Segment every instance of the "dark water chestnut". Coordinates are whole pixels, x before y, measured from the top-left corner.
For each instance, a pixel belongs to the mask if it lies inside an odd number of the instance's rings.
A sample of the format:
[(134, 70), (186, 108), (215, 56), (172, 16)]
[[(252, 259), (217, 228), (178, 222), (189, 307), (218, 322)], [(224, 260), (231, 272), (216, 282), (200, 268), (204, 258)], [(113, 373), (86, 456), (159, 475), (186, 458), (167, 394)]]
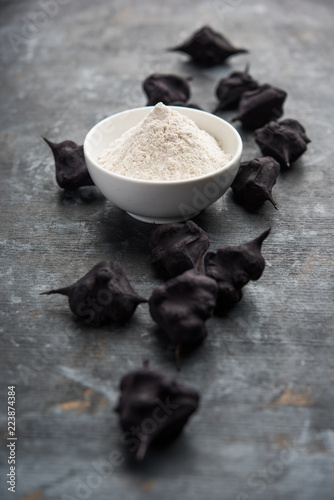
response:
[(262, 206), (265, 201), (269, 200), (277, 210), (277, 205), (272, 196), (272, 189), (277, 179), (280, 169), (279, 163), (270, 156), (266, 156), (249, 161), (241, 163), (237, 174), (231, 186), (235, 198), (238, 203), (250, 210), (255, 210)]
[(79, 145), (72, 141), (68, 140), (59, 143), (55, 143), (43, 137), (44, 141), (48, 144), (52, 151), (55, 161), (56, 179), (59, 186), (64, 189), (69, 190), (74, 190), (80, 187), (94, 185), (87, 168), (84, 157), (83, 146)]
[(173, 74), (160, 74), (153, 74), (146, 78), (143, 83), (143, 88), (148, 98), (147, 105), (155, 105), (160, 102), (167, 105), (177, 102), (185, 103), (190, 98), (190, 89), (187, 79)]
[(219, 314), (226, 312), (242, 299), (242, 288), (251, 280), (258, 280), (261, 276), (265, 267), (265, 261), (261, 253), (262, 244), (269, 234), (270, 228), (255, 239), (239, 246), (225, 246), (215, 250), (208, 251), (204, 260), (206, 274), (217, 282), (218, 288), (216, 311)]
[(191, 269), (176, 277), (171, 279), (155, 288), (149, 300), (149, 307), (152, 318), (160, 327), (163, 331), (165, 335), (175, 348), (176, 359), (176, 363), (178, 370), (180, 367), (180, 355), (184, 352), (188, 351), (198, 346), (204, 339), (207, 335), (205, 321), (211, 317), (215, 309), (217, 293), (217, 284), (215, 280), (198, 272), (197, 270)]
[(210, 27), (204, 26), (192, 35), (182, 44), (168, 50), (173, 51), (179, 51), (190, 55), (192, 62), (203, 67), (210, 67), (224, 63), (226, 59), (237, 54), (249, 52), (246, 49), (238, 48), (232, 45), (226, 37), (215, 31)]
[(278, 122), (271, 122), (259, 129), (255, 130), (255, 139), (264, 155), (269, 155), (279, 162), (282, 167), (290, 167), (292, 163), (296, 161), (307, 149), (307, 144), (312, 141), (307, 136), (304, 128), (297, 120), (291, 119), (286, 119)]
[(164, 274), (168, 278), (173, 277), (185, 271), (194, 267), (198, 267), (203, 256), (209, 246), (209, 239), (207, 235), (197, 224), (192, 221), (188, 221), (185, 223), (173, 223), (162, 225), (155, 229), (152, 234), (150, 240), (151, 257), (152, 261)]
[(246, 91), (253, 90), (259, 86), (258, 82), (253, 79), (249, 73), (249, 67), (247, 66), (244, 72), (238, 71), (233, 72), (228, 76), (219, 80), (215, 92), (219, 102), (215, 112), (230, 109), (237, 107), (242, 96)]
[(193, 413), (197, 410), (200, 397), (197, 391), (177, 382), (168, 375), (149, 369), (146, 362), (143, 368), (136, 370), (125, 375), (120, 382), (120, 397), (115, 410), (120, 416), (120, 424), (124, 432), (122, 438), (124, 442), (131, 441), (131, 452), (135, 453), (136, 460), (141, 461), (145, 456), (147, 451), (151, 444), (165, 444), (173, 440), (179, 435)]
[(68, 297), (70, 309), (76, 315), (86, 320), (86, 322), (99, 326), (110, 321), (117, 323), (123, 323), (131, 317), (140, 303), (148, 302), (147, 300), (136, 293), (132, 287), (120, 265), (118, 263), (110, 261), (102, 261), (97, 264), (85, 275), (79, 280), (68, 287), (56, 289), (42, 293), (47, 295), (54, 294), (62, 294)]
[(233, 118), (233, 121), (240, 120), (244, 127), (253, 130), (263, 126), (269, 121), (280, 118), (283, 113), (283, 104), (288, 94), (283, 90), (267, 84), (264, 84), (255, 89), (243, 93), (240, 99), (237, 116)]

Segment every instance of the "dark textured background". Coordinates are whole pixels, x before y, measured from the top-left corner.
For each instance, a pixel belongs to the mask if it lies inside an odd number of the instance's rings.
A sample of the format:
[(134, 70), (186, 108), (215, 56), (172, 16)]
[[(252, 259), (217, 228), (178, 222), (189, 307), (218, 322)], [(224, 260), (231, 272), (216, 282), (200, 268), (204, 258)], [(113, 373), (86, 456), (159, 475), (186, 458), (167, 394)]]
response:
[[(334, 499), (333, 344), (333, 95), (333, 3), (329, 1), (282, 0), (142, 1), (50, 1), (48, 15), (43, 15), (40, 1), (1, 1), (1, 123), (0, 144), (1, 166), (1, 436), (1, 497), (24, 500), (90, 498), (102, 500), (180, 499), (245, 500), (252, 499), (330, 500)], [(58, 142), (69, 138), (81, 144), (88, 130), (100, 119), (124, 109), (146, 105), (140, 82), (153, 71), (192, 75), (192, 100), (209, 112), (217, 106), (214, 91), (218, 79), (234, 70), (242, 70), (249, 61), (252, 75), (262, 83), (268, 82), (288, 91), (284, 116), (300, 120), (312, 141), (306, 154), (288, 171), (281, 173), (273, 192), (280, 211), (267, 203), (254, 215), (235, 204), (230, 192), (195, 219), (208, 233), (212, 247), (245, 242), (271, 226), (272, 231), (262, 248), (268, 265), (261, 279), (246, 286), (243, 300), (227, 317), (208, 320), (209, 335), (202, 347), (184, 360), (181, 373), (175, 371), (172, 355), (159, 340), (145, 304), (141, 305), (131, 320), (122, 327), (91, 328), (76, 321), (68, 310), (66, 297), (39, 296), (39, 292), (74, 282), (102, 258), (119, 260), (136, 291), (147, 298), (160, 279), (151, 267), (147, 244), (152, 226), (134, 220), (105, 200), (94, 187), (68, 195), (55, 184), (53, 159), (40, 134)], [(117, 400), (119, 378), (129, 370), (139, 367), (146, 357), (152, 365), (201, 391), (201, 406), (178, 441), (162, 452), (151, 451), (142, 465), (133, 464), (121, 446), (119, 425), (113, 408)], [(165, 52), (165, 48), (179, 43), (202, 24), (209, 24), (251, 52), (231, 59), (226, 66), (201, 71), (186, 62), (186, 56)], [(17, 493), (6, 493), (7, 453), (6, 395), (8, 384), (17, 386)], [(118, 449), (125, 461), (100, 477), (95, 468), (110, 462), (110, 453)], [(244, 161), (260, 155), (252, 135), (241, 131), (244, 141)], [(234, 112), (221, 115), (229, 120)]]

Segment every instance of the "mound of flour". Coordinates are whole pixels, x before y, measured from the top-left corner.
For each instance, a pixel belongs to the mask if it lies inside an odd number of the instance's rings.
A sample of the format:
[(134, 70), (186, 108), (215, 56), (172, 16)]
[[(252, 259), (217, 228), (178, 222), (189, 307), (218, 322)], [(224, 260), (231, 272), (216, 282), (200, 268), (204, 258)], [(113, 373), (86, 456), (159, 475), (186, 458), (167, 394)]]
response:
[(232, 157), (224, 153), (213, 136), (197, 127), (194, 121), (159, 102), (146, 117), (135, 126), (128, 130), (120, 137), (112, 142), (107, 149), (103, 151), (98, 160), (100, 165), (115, 173), (133, 178), (145, 180), (170, 181), (197, 177), (214, 171), (224, 166)]

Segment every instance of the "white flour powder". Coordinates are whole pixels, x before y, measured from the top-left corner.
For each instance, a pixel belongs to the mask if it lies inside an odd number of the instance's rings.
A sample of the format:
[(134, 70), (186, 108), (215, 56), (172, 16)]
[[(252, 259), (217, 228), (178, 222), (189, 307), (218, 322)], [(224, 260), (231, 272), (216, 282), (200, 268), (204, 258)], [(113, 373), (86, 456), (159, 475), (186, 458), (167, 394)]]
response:
[(198, 128), (194, 121), (159, 102), (148, 115), (140, 122), (111, 143), (107, 149), (99, 156), (99, 162), (101, 166), (115, 173), (129, 177), (145, 180), (167, 181), (185, 179), (200, 176), (216, 170), (222, 167), (231, 159), (231, 155), (225, 154), (218, 144), (214, 137), (205, 131)]

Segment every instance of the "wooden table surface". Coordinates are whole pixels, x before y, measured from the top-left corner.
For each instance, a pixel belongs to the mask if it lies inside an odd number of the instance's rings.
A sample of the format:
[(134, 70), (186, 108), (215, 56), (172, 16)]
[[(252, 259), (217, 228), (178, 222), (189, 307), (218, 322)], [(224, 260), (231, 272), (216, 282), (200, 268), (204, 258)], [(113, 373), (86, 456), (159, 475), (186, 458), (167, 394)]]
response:
[[(253, 500), (263, 498), (273, 500), (334, 500), (334, 453), (333, 230), (334, 129), (333, 118), (333, 2), (304, 0), (236, 1), (223, 0), (139, 1), (1, 1), (1, 123), (0, 144), (1, 166), (1, 436), (1, 499), (39, 500), (110, 499), (114, 500), (171, 499)], [(153, 226), (135, 220), (104, 199), (95, 186), (68, 193), (56, 185), (52, 155), (41, 134), (56, 142), (68, 139), (81, 143), (91, 126), (112, 113), (147, 104), (141, 85), (147, 75), (157, 72), (191, 76), (192, 102), (211, 112), (217, 103), (214, 92), (218, 80), (233, 70), (242, 70), (248, 62), (253, 78), (287, 90), (284, 117), (300, 120), (312, 141), (303, 157), (288, 170), (281, 173), (273, 191), (279, 210), (267, 202), (257, 213), (250, 213), (235, 203), (231, 191), (194, 220), (209, 234), (211, 248), (249, 241), (271, 226), (271, 233), (262, 247), (267, 266), (260, 280), (246, 285), (242, 301), (226, 316), (208, 320), (208, 336), (203, 345), (184, 360), (181, 372), (176, 372), (172, 352), (160, 341), (146, 304), (141, 305), (125, 326), (96, 328), (81, 323), (70, 313), (65, 296), (39, 296), (44, 291), (73, 283), (101, 259), (118, 260), (137, 292), (148, 298), (160, 279), (150, 262), (148, 243)], [(117, 401), (119, 380), (125, 373), (139, 367), (147, 357), (152, 367), (174, 376), (178, 380), (199, 389), (201, 405), (178, 440), (165, 450), (151, 450), (142, 464), (135, 464), (120, 441), (121, 431), (113, 409)], [(209, 25), (226, 35), (233, 43), (249, 49), (249, 54), (236, 56), (223, 66), (201, 70), (188, 63), (185, 56), (164, 50), (180, 42), (202, 25)], [(16, 385), (16, 493), (8, 492), (7, 387)], [(244, 161), (261, 155), (253, 135), (236, 124), (244, 141)], [(235, 115), (233, 111), (220, 114), (229, 121)]]

